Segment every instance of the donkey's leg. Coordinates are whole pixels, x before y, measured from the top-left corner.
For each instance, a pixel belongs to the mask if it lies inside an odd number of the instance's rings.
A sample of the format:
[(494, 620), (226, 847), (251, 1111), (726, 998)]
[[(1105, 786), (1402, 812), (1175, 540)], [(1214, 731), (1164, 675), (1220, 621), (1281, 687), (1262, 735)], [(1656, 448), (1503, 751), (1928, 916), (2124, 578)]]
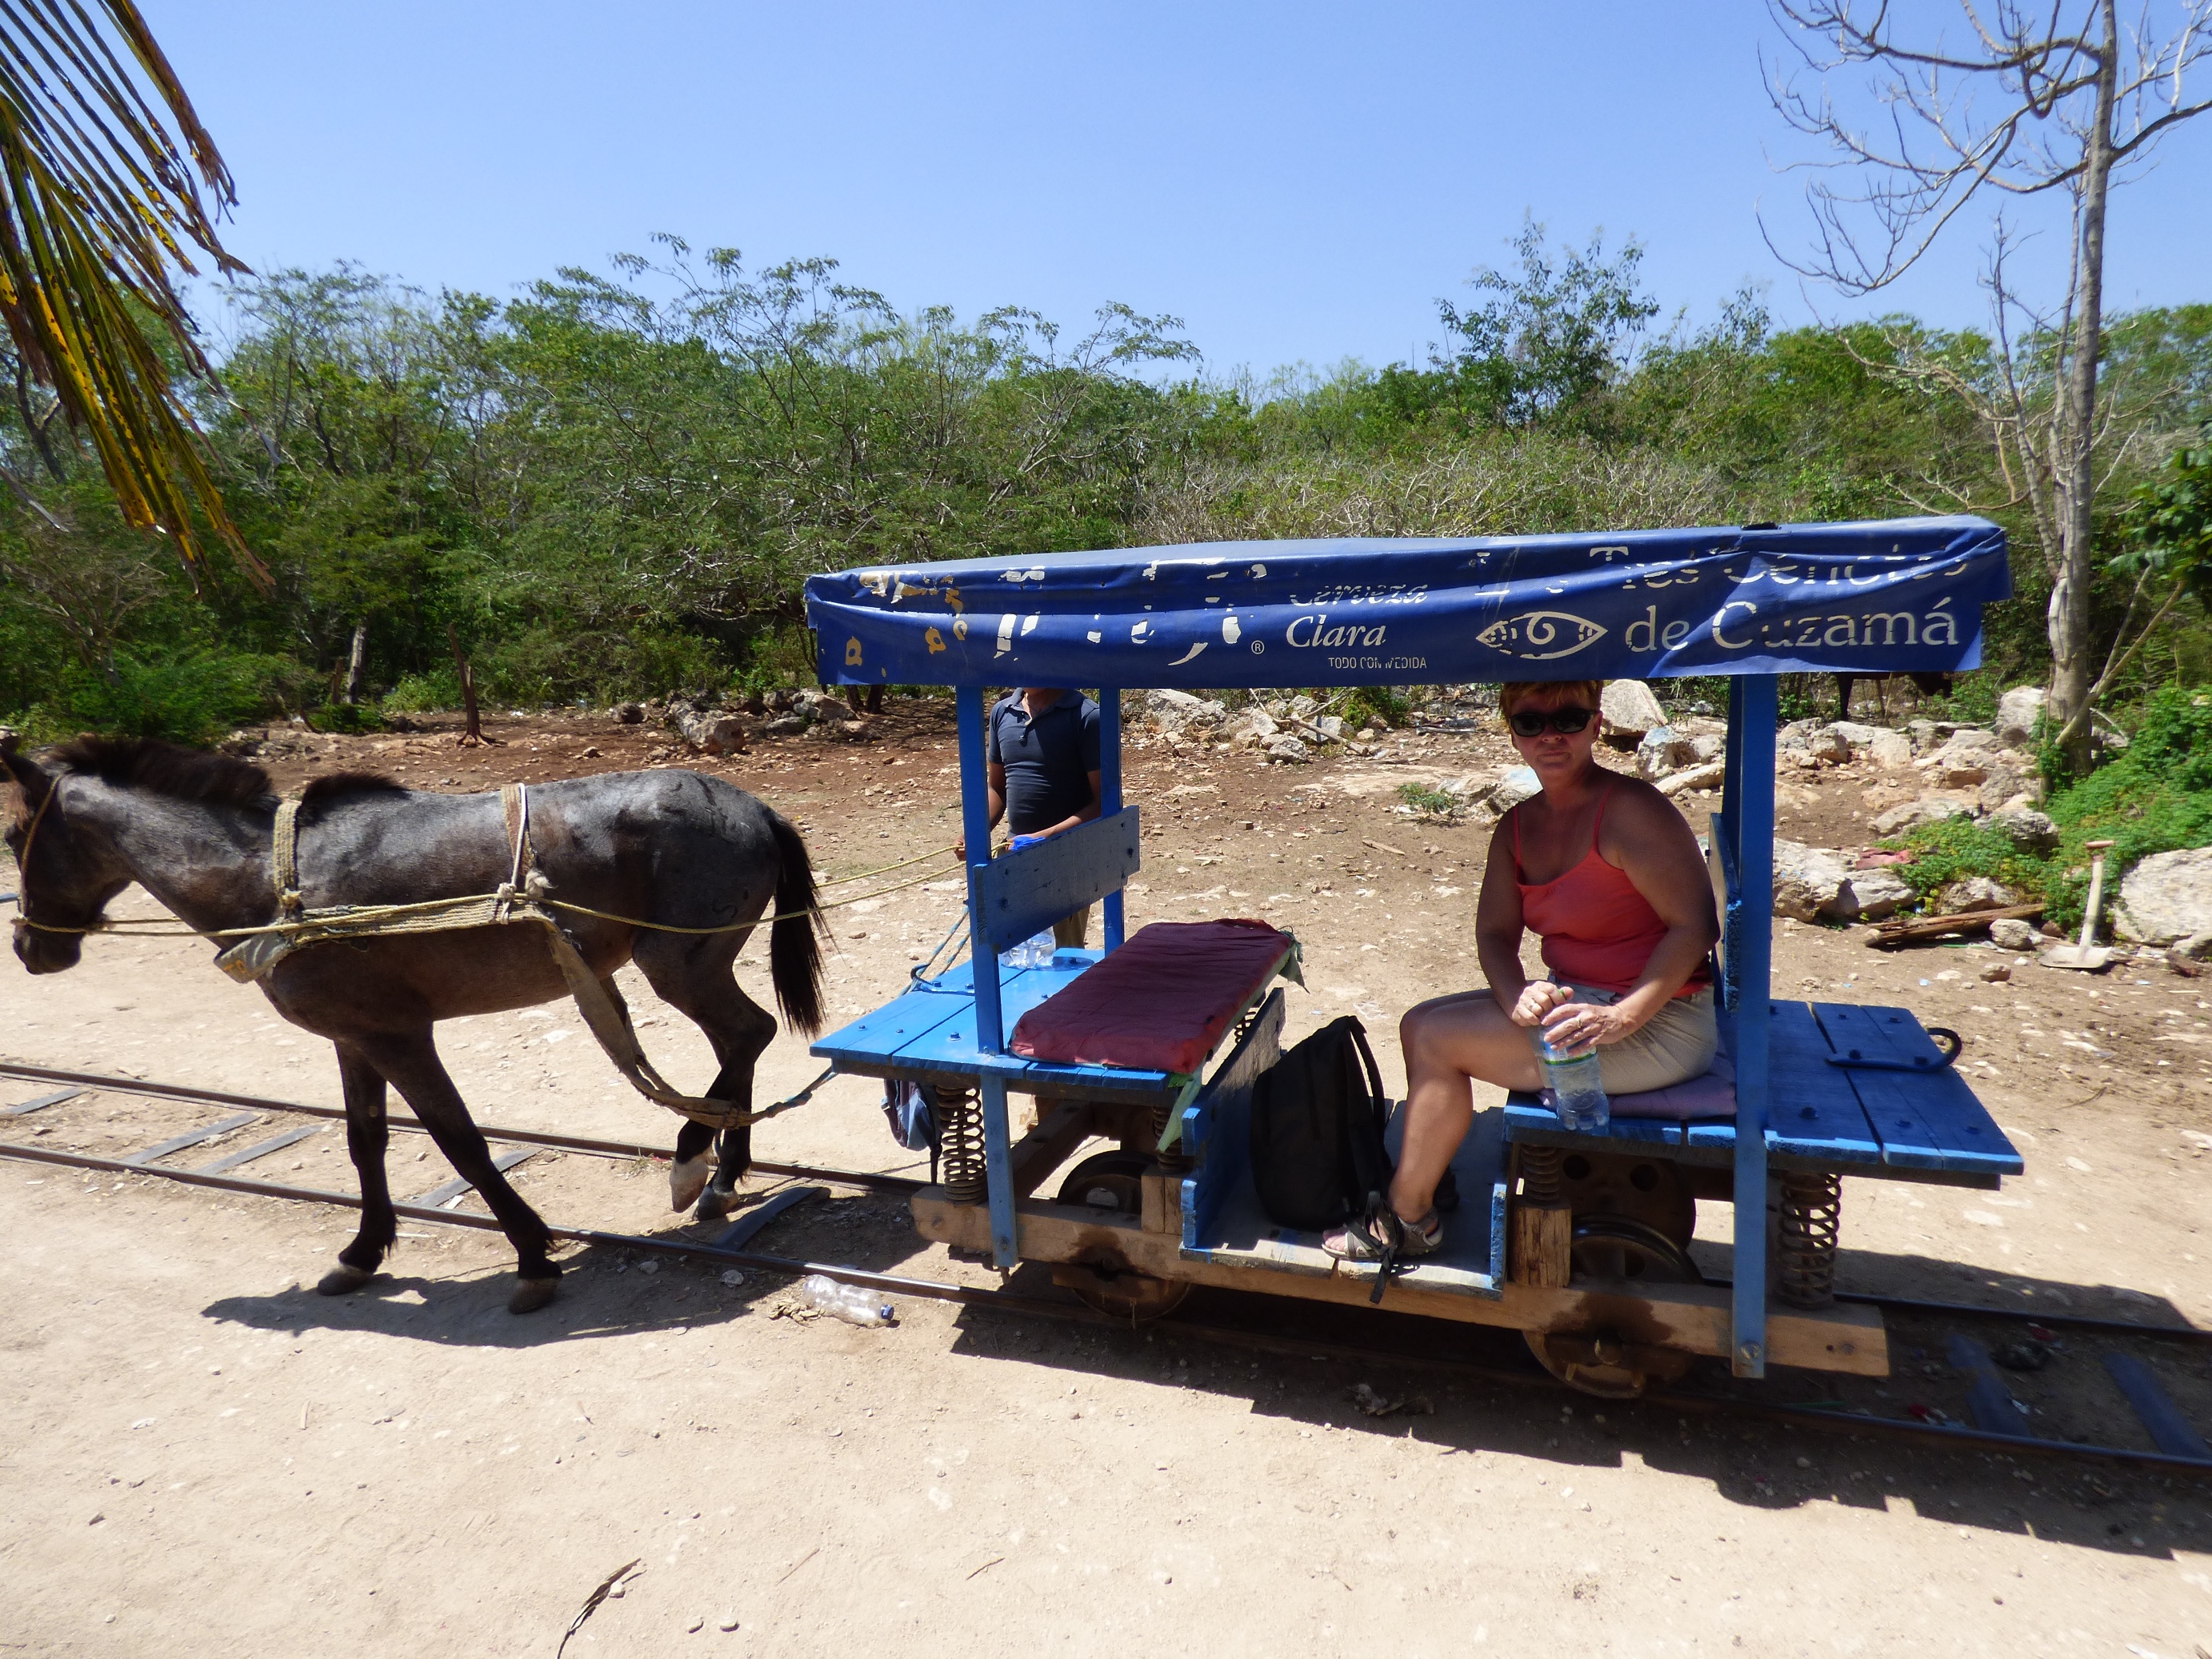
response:
[(550, 1236), (540, 1216), (514, 1189), (494, 1164), (485, 1141), (439, 1059), (428, 1029), (415, 1036), (367, 1038), (359, 1044), (384, 1077), (399, 1090), (457, 1173), (470, 1182), (484, 1199), (517, 1253), (520, 1283), (509, 1302), (510, 1312), (523, 1313), (544, 1306), (554, 1297), (560, 1270), (546, 1255)]
[(316, 1287), (321, 1294), (334, 1296), (347, 1293), (371, 1281), (396, 1237), (396, 1218), (390, 1194), (386, 1159), (389, 1130), (386, 1110), (386, 1079), (364, 1057), (340, 1044), (337, 1048), (346, 1107), (349, 1152), (357, 1173), (362, 1202), (361, 1225), (353, 1241), (339, 1255), (339, 1266), (324, 1276)]
[[(778, 1029), (774, 1017), (748, 998), (737, 983), (732, 969), (738, 943), (729, 936), (704, 942), (669, 935), (645, 934), (634, 945), (633, 960), (659, 996), (700, 1026), (714, 1047), (721, 1067), (705, 1097), (748, 1108), (751, 1102), (754, 1066)], [(713, 1219), (728, 1213), (737, 1183), (750, 1164), (750, 1127), (744, 1127), (723, 1132), (718, 1168), (702, 1192), (696, 1192), (699, 1218)], [(678, 1139), (678, 1164), (672, 1168), (672, 1196), (679, 1210), (690, 1199), (675, 1182), (688, 1147), (695, 1158), (703, 1153), (709, 1132), (687, 1122)]]

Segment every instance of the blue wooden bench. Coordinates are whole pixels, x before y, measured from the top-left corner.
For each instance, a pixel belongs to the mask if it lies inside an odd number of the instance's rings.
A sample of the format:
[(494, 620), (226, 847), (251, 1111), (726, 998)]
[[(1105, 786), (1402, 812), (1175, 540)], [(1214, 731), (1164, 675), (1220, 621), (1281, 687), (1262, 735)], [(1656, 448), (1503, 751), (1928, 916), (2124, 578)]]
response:
[[(1771, 1103), (1764, 1137), (1768, 1165), (1779, 1171), (1828, 1172), (1990, 1189), (2024, 1167), (2020, 1155), (1956, 1070), (1948, 1066), (1916, 1017), (1903, 1008), (1791, 1001), (1771, 1003), (1767, 1040)], [(1734, 1164), (1738, 1127), (1730, 1119), (1692, 1121), (1616, 1119), (1601, 1135), (1565, 1130), (1553, 1110), (1533, 1093), (1516, 1092), (1504, 1108), (1506, 1141), (1519, 1144), (1627, 1151), (1717, 1166)], [(1874, 1060), (1875, 1066), (1838, 1065), (1834, 1059)]]

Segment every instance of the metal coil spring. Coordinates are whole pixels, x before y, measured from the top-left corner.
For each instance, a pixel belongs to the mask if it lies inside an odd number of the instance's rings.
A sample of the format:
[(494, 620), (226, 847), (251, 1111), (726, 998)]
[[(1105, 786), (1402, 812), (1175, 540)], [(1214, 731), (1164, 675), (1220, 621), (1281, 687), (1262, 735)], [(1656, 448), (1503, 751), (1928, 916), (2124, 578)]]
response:
[(1815, 1309), (1832, 1304), (1840, 1221), (1841, 1185), (1838, 1175), (1792, 1174), (1781, 1177), (1776, 1292), (1779, 1299), (1796, 1308)]
[(1153, 1154), (1161, 1170), (1166, 1173), (1185, 1173), (1194, 1166), (1194, 1160), (1187, 1152), (1180, 1140), (1174, 1148), (1163, 1152), (1158, 1150), (1160, 1137), (1165, 1133), (1170, 1120), (1170, 1108), (1164, 1105), (1152, 1108), (1150, 1122), (1151, 1139)]
[(985, 1201), (988, 1192), (983, 1119), (977, 1091), (945, 1089), (940, 1093), (941, 1121), (940, 1143), (943, 1185), (949, 1199), (957, 1203), (978, 1204)]
[(1539, 1206), (1560, 1202), (1564, 1191), (1562, 1169), (1565, 1155), (1562, 1148), (1538, 1146), (1523, 1146), (1521, 1149), (1521, 1169), (1523, 1199)]

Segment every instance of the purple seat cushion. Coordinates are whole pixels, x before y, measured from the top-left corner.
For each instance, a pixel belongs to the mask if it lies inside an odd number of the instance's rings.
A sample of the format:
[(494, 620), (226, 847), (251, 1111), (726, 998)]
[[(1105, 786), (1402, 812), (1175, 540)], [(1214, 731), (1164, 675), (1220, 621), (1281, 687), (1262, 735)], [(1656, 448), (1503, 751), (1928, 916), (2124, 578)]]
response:
[(1706, 1073), (1662, 1089), (1610, 1097), (1611, 1113), (1613, 1117), (1676, 1121), (1733, 1117), (1736, 1109), (1734, 1067), (1725, 1051), (1720, 1051)]

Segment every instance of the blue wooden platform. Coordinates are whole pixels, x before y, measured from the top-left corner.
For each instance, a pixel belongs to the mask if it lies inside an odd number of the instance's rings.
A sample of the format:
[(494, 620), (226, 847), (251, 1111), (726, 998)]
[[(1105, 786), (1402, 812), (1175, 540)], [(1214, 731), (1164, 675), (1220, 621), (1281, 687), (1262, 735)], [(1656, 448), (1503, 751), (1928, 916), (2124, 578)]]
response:
[[(1321, 1236), (1280, 1226), (1265, 1213), (1250, 1176), (1249, 1152), (1251, 1092), (1258, 1076), (1278, 1059), (1285, 1009), (1282, 993), (1271, 993), (1253, 1026), (1184, 1114), (1184, 1143), (1200, 1159), (1195, 1172), (1182, 1183), (1181, 1253), (1185, 1260), (1312, 1277), (1373, 1278), (1374, 1265), (1336, 1262), (1321, 1249)], [(1461, 1206), (1447, 1227), (1445, 1249), (1407, 1268), (1402, 1282), (1425, 1289), (1497, 1298), (1505, 1280), (1505, 1216), (1509, 1194), (1500, 1113), (1480, 1112), (1451, 1162), (1461, 1194)], [(1386, 1133), (1386, 1146), (1395, 1159), (1406, 1121), (1402, 1111), (1395, 1114)]]
[[(2023, 1160), (1955, 1068), (1940, 1066), (1940, 1052), (1907, 1009), (1844, 1004), (1774, 1001), (1768, 1027), (1770, 1105), (1764, 1139), (1769, 1163), (1780, 1170), (1820, 1170), (1994, 1189), (2003, 1176), (2021, 1174)], [(1602, 1135), (1568, 1132), (1535, 1095), (1522, 1092), (1510, 1096), (1505, 1109), (1506, 1139), (1560, 1146), (1632, 1146), (1688, 1162), (1727, 1165), (1735, 1158), (1736, 1124), (1729, 1119), (1682, 1122), (1616, 1119)], [(1926, 1066), (1924, 1070), (1869, 1069), (1830, 1064), (1830, 1054)], [(1731, 1052), (1742, 1052), (1729, 1032)]]
[[(978, 1044), (973, 963), (963, 963), (817, 1041), (810, 1051), (848, 1072), (970, 1086), (988, 1073), (1015, 1091), (1146, 1104), (1172, 1103), (1191, 1081), (1180, 1073), (1032, 1060), (1008, 1053), (988, 1053)], [(999, 970), (1000, 1018), (1010, 1030), (1024, 1014), (1066, 986), (1102, 957), (1097, 951), (1062, 949), (1047, 967)]]

